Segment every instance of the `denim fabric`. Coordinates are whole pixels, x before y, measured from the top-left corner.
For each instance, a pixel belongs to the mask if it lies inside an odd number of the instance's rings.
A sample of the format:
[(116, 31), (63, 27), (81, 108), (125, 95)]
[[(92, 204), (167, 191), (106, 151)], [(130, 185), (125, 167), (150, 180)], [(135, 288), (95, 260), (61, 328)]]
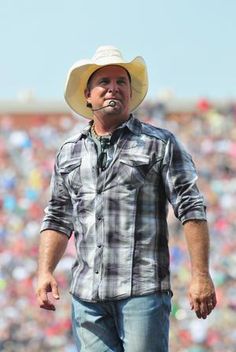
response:
[(73, 331), (78, 351), (101, 352), (168, 352), (169, 316), (171, 308), (171, 297), (170, 293), (162, 292), (149, 295), (114, 301), (109, 301), (94, 303), (83, 301), (74, 296), (72, 298), (72, 317)]

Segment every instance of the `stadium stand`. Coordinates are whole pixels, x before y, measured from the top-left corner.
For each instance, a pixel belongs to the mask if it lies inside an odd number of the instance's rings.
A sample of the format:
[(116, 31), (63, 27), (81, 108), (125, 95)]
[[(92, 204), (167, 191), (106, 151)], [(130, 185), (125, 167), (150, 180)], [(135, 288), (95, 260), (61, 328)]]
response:
[[(75, 352), (71, 331), (70, 316), (70, 301), (68, 286), (74, 251), (72, 238), (65, 254), (56, 271), (61, 291), (61, 299), (58, 303), (56, 312), (47, 312), (38, 307), (35, 296), (35, 277), (38, 248), (39, 229), (49, 193), (49, 184), (55, 155), (62, 142), (69, 136), (82, 129), (86, 122), (83, 118), (74, 118), (61, 102), (33, 102), (29, 103), (7, 102), (0, 102), (0, 311), (0, 352), (44, 352)], [(197, 101), (180, 101), (176, 100), (148, 102), (144, 103), (135, 114), (139, 118), (154, 125), (169, 129), (177, 135), (192, 155), (199, 171), (199, 186), (205, 196), (208, 208), (208, 217), (211, 236), (211, 270), (217, 291), (218, 306), (207, 320), (198, 320), (190, 309), (187, 297), (188, 282), (190, 277), (189, 262), (181, 225), (174, 217), (171, 208), (169, 214), (170, 244), (173, 296), (171, 319), (170, 344), (170, 351), (177, 352), (234, 352), (236, 344), (236, 327), (235, 322), (236, 300), (236, 247), (235, 226), (236, 212), (235, 202), (236, 194), (236, 104), (232, 102), (210, 102), (204, 98)]]

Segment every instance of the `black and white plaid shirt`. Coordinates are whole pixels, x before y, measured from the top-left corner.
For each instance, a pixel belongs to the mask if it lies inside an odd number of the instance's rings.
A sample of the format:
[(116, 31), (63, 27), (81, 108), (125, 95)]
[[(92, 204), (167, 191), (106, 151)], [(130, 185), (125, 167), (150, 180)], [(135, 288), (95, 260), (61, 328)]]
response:
[(196, 185), (197, 176), (192, 159), (169, 131), (143, 123), (132, 117), (114, 132), (111, 140), (112, 160), (104, 171), (100, 172), (97, 167), (98, 155), (90, 131), (90, 125), (76, 136), (66, 141), (62, 146), (57, 156), (51, 185), (52, 193), (43, 222), (41, 230), (52, 229), (63, 233), (69, 237), (74, 231), (76, 244), (77, 256), (72, 272), (71, 293), (87, 301), (95, 301), (124, 298), (152, 293), (156, 291), (170, 291), (170, 283), (167, 218), (168, 200), (172, 205), (176, 216), (182, 223), (190, 219), (206, 219), (204, 201)]

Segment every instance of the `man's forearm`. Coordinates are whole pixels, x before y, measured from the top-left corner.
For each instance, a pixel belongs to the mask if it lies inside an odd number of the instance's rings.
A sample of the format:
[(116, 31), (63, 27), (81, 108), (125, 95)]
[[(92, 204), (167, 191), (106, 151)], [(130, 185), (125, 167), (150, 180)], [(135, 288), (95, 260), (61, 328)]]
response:
[(203, 220), (188, 220), (184, 225), (184, 232), (186, 239), (191, 262), (192, 275), (202, 275), (209, 274), (209, 234), (208, 229), (207, 222)]
[(39, 273), (48, 272), (52, 273), (55, 270), (56, 266), (63, 255), (67, 246), (68, 242), (67, 236), (59, 232), (52, 230), (46, 230), (41, 233), (39, 250), (38, 271)]

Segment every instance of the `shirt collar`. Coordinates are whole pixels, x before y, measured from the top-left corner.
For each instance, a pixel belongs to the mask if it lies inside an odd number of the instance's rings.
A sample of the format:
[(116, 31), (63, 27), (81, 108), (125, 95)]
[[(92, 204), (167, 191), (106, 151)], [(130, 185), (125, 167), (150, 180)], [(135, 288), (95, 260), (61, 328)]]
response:
[[(117, 129), (122, 129), (126, 127), (134, 134), (136, 135), (140, 135), (141, 133), (142, 125), (141, 127), (141, 122), (135, 118), (132, 114), (130, 114), (129, 119), (119, 126)], [(93, 120), (91, 120), (87, 126), (81, 131), (81, 139), (83, 136), (88, 137), (91, 127), (93, 123)]]
[(88, 136), (90, 132), (90, 131), (93, 121), (92, 120), (88, 122), (90, 123), (81, 131), (81, 138), (85, 136), (85, 137), (89, 137)]
[(141, 133), (142, 126), (140, 121), (137, 119), (131, 114), (129, 119), (124, 123), (124, 127), (125, 125), (132, 133), (136, 135), (140, 135)]

